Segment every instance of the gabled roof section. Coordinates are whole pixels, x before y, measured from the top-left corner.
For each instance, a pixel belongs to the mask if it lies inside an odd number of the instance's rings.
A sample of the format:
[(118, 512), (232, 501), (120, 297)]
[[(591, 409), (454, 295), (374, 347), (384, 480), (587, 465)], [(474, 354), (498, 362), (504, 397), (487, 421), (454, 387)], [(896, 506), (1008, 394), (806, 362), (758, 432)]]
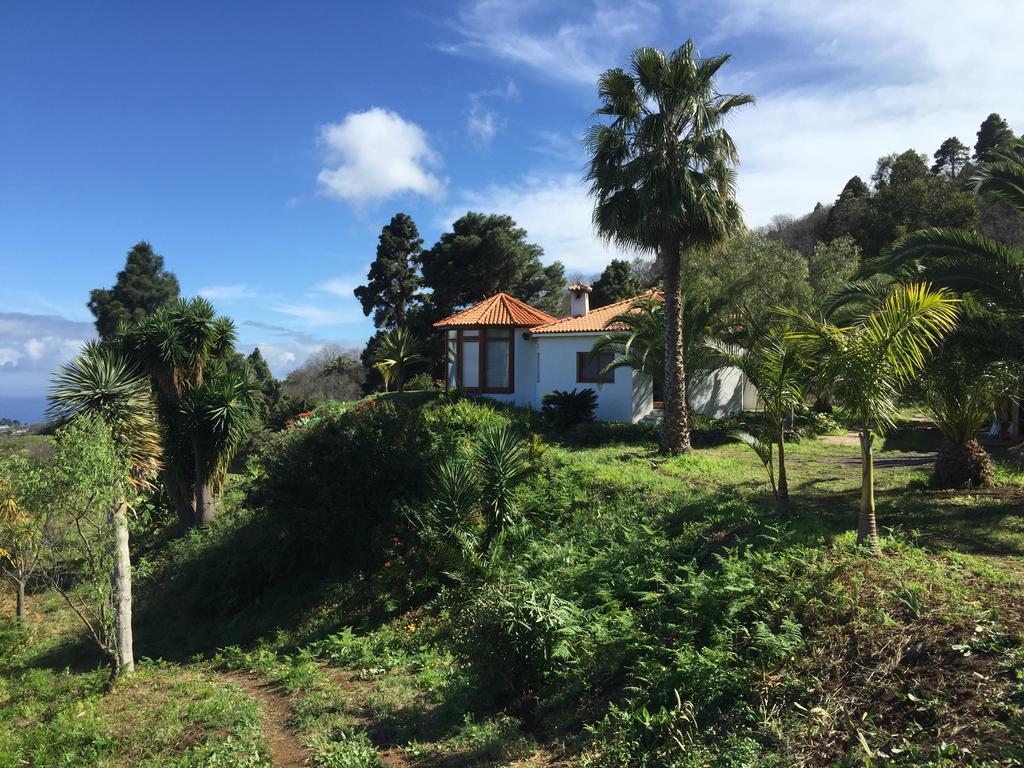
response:
[(433, 324), (434, 328), (442, 329), (466, 327), (520, 327), (529, 328), (554, 322), (556, 318), (521, 301), (505, 293), (498, 293), (475, 305)]
[(663, 299), (662, 291), (652, 290), (643, 294), (589, 311), (586, 315), (575, 317), (568, 317), (531, 329), (532, 333), (536, 335), (602, 332), (625, 329), (624, 324), (610, 322), (617, 316), (629, 310), (632, 304), (638, 300), (648, 298)]

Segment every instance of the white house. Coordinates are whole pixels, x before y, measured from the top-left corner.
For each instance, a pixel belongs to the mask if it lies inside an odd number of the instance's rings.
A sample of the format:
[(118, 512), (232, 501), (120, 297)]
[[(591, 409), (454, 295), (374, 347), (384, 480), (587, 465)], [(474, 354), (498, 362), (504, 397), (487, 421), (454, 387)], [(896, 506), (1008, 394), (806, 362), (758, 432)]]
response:
[[(570, 285), (570, 316), (558, 319), (506, 294), (498, 294), (434, 324), (447, 338), (447, 386), (528, 408), (539, 408), (544, 395), (555, 390), (594, 388), (598, 397), (596, 417), (604, 421), (637, 422), (652, 414), (655, 408), (653, 386), (650, 376), (630, 368), (620, 368), (599, 377), (611, 357), (590, 355), (597, 337), (617, 327), (611, 321), (630, 307), (639, 296), (590, 311), (589, 307), (590, 286)], [(717, 417), (751, 406), (751, 389), (738, 369), (725, 369), (691, 384), (690, 404), (701, 413)]]

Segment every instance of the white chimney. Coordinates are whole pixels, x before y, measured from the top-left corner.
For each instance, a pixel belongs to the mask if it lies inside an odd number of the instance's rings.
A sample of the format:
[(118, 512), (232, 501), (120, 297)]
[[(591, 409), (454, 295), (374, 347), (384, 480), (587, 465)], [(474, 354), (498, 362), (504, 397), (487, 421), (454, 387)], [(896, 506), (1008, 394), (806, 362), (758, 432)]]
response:
[(568, 286), (568, 290), (570, 294), (570, 315), (573, 317), (579, 317), (586, 316), (589, 312), (589, 295), (592, 290), (591, 286), (580, 283), (575, 283)]

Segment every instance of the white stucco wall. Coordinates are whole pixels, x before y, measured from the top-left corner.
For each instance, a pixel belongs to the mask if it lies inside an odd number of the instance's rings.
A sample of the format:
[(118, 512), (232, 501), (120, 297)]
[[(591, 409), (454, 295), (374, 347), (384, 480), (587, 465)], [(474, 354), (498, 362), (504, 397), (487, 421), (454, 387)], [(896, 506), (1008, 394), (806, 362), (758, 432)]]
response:
[(593, 388), (598, 394), (598, 404), (595, 415), (601, 421), (632, 422), (641, 419), (651, 410), (649, 406), (638, 416), (637, 412), (644, 405), (634, 406), (634, 393), (633, 372), (629, 369), (620, 369), (615, 371), (613, 383), (598, 384), (577, 382), (577, 353), (590, 351), (599, 334), (582, 335), (537, 335), (533, 338), (539, 352), (540, 375), (536, 387), (535, 407), (539, 407), (543, 395), (556, 390), (570, 391), (576, 389)]
[(688, 382), (688, 399), (692, 408), (702, 415), (713, 418), (719, 418), (743, 410), (745, 404), (744, 399), (745, 378), (740, 370), (734, 367), (725, 367), (702, 376), (691, 377)]

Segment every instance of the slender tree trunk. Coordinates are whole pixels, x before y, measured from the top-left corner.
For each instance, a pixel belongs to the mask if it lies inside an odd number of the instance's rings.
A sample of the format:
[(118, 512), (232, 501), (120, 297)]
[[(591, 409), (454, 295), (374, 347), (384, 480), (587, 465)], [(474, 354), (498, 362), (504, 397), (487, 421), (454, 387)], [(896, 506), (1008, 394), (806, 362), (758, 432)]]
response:
[(868, 428), (864, 428), (859, 432), (862, 460), (862, 481), (857, 544), (869, 544), (872, 554), (877, 555), (881, 554), (878, 537), (874, 492), (873, 441), (873, 436)]
[(111, 576), (112, 597), (114, 606), (115, 648), (115, 673), (118, 678), (131, 673), (134, 668), (133, 646), (131, 570), (127, 513), (127, 503), (122, 499), (117, 499), (111, 514), (115, 553), (114, 566)]
[(781, 511), (788, 511), (789, 501), (788, 485), (785, 461), (785, 426), (784, 421), (779, 430), (778, 439), (778, 477), (777, 496), (778, 506)]
[(26, 581), (24, 578), (16, 580), (16, 616), (19, 621), (24, 621), (26, 618)]
[(663, 249), (662, 257), (665, 291), (664, 301), (665, 337), (664, 406), (662, 428), (662, 451), (673, 455), (691, 451), (688, 416), (685, 368), (684, 331), (682, 307), (683, 298), (680, 254), (675, 247)]
[(193, 438), (193, 450), (195, 461), (195, 525), (207, 525), (213, 521), (216, 516), (216, 502), (211, 488), (204, 475), (200, 447), (197, 440)]

